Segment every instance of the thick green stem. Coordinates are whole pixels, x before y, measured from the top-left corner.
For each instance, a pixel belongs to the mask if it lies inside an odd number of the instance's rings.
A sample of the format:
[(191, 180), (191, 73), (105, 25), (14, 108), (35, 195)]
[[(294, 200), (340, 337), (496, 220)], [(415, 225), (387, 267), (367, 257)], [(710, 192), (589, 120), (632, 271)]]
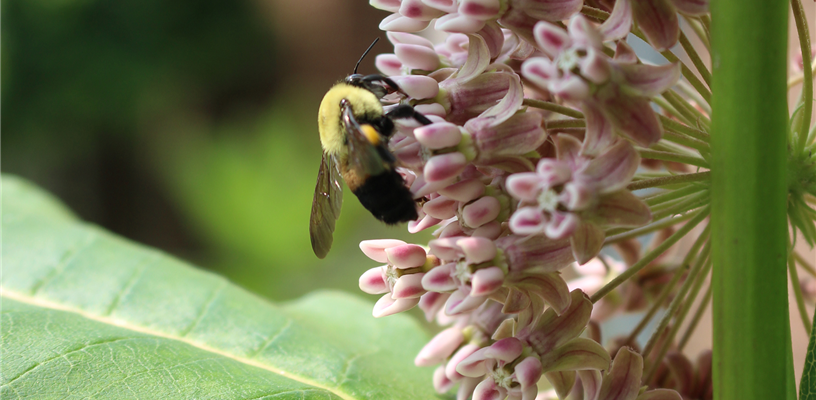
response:
[(712, 241), (714, 314), (713, 359), (714, 394), (718, 400), (780, 399), (786, 391), (789, 349), (786, 325), (788, 321), (786, 261), (788, 233), (786, 215), (786, 163), (787, 95), (786, 91), (788, 10), (786, 2), (758, 0), (726, 1), (711, 1), (712, 24), (713, 82), (712, 170)]

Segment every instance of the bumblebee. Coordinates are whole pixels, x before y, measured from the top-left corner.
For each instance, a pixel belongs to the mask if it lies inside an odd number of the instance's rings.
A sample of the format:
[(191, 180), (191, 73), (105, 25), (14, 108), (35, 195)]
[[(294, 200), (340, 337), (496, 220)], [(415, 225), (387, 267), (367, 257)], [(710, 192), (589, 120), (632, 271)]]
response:
[(354, 73), (335, 85), (326, 93), (319, 107), (318, 124), (323, 154), (318, 174), (310, 218), (310, 235), (313, 251), (320, 258), (325, 258), (332, 244), (332, 236), (342, 203), (341, 177), (363, 205), (375, 217), (387, 224), (395, 224), (418, 219), (417, 205), (403, 178), (396, 170), (397, 160), (388, 148), (388, 141), (394, 131), (394, 119), (412, 118), (424, 125), (432, 122), (407, 104), (399, 104), (386, 114), (380, 99), (401, 90), (393, 80), (381, 75), (357, 75), (357, 66), (376, 43), (376, 39), (355, 66)]

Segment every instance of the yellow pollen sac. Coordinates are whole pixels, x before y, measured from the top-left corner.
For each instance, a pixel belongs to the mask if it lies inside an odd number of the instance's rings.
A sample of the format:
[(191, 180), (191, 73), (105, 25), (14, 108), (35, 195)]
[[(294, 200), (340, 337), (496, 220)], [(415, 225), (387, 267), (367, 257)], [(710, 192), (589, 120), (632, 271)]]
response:
[(381, 138), (379, 132), (372, 126), (364, 123), (361, 127), (362, 132), (366, 137), (369, 142), (373, 145), (376, 146), (380, 144), (380, 140)]

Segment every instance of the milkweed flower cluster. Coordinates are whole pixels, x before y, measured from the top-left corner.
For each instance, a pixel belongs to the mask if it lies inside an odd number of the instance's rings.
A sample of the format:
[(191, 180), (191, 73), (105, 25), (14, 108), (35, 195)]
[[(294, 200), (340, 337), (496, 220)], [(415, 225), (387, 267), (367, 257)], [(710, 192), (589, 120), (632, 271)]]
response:
[[(701, 357), (696, 368), (680, 351), (689, 334), (677, 343), (677, 328), (698, 296), (710, 271), (708, 217), (709, 89), (667, 50), (683, 39), (679, 21), (684, 18), (700, 40), (706, 43), (708, 0), (371, 0), (372, 6), (392, 13), (379, 24), (393, 45), (393, 53), (377, 55), (376, 67), (400, 86), (399, 102), (411, 105), (432, 122), (424, 127), (412, 120), (399, 120), (389, 144), (407, 184), (418, 201), (419, 219), (408, 224), (409, 233), (432, 230), (434, 239), (417, 245), (389, 239), (365, 241), (359, 246), (368, 257), (384, 265), (367, 270), (359, 279), (362, 291), (382, 296), (373, 309), (375, 318), (419, 307), (427, 319), (444, 327), (416, 356), (415, 365), (435, 368), (432, 385), (440, 394), (456, 389), (458, 400), (579, 398), (624, 400), (710, 398), (710, 358)], [(642, 325), (671, 303), (670, 312), (644, 348), (633, 339), (642, 328), (602, 346), (603, 324), (623, 312), (646, 311)], [(634, 33), (670, 60), (660, 65), (646, 64), (625, 40)], [(642, 251), (643, 235), (651, 235), (651, 243)], [(440, 35), (424, 37), (424, 29), (435, 29)]]

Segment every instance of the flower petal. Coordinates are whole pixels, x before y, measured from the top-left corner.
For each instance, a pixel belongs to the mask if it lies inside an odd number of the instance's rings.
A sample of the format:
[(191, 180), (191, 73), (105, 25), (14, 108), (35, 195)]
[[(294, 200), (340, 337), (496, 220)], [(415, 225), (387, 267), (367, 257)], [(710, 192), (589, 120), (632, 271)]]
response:
[(369, 0), (369, 4), (373, 7), (382, 10), (390, 12), (397, 12), (400, 6), (401, 0)]
[(471, 311), (481, 306), (484, 302), (488, 300), (488, 296), (470, 296), (470, 294), (461, 288), (460, 289), (452, 293), (445, 306), (445, 313), (450, 316), (454, 316), (463, 313)]
[[(469, 344), (462, 348), (469, 346), (476, 347), (477, 350), (473, 350), (466, 356), (461, 358), (455, 365), (455, 369), (458, 374), (469, 377), (479, 377), (485, 374), (487, 370), (485, 366), (485, 362), (487, 347), (479, 349), (477, 345)], [(455, 361), (455, 357), (450, 360), (449, 366)], [(462, 352), (461, 350), (457, 355)]]
[(570, 237), (577, 229), (581, 221), (579, 217), (573, 213), (569, 212), (561, 212), (557, 211), (550, 214), (550, 221), (547, 222), (544, 232), (549, 238), (557, 240)]
[(378, 54), (375, 59), (375, 65), (378, 70), (387, 76), (393, 76), (402, 74), (402, 70), (403, 64), (395, 54)]
[(569, 35), (575, 45), (576, 45), (588, 48), (602, 49), (603, 38), (597, 29), (587, 18), (580, 14), (575, 14), (570, 19), (568, 26)]
[(430, 149), (442, 149), (458, 145), (462, 139), (462, 134), (460, 129), (457, 125), (447, 122), (439, 122), (416, 128), (413, 133), (419, 143)]
[(574, 257), (579, 264), (584, 264), (599, 254), (605, 238), (605, 234), (603, 230), (595, 224), (587, 222), (581, 222), (570, 239), (572, 246)]
[(472, 296), (484, 296), (492, 293), (501, 288), (504, 282), (505, 274), (499, 267), (491, 267), (479, 270), (472, 276), (471, 283), (472, 288), (471, 293)]
[(641, 384), (641, 378), (643, 371), (643, 361), (641, 356), (632, 350), (626, 347), (622, 347), (617, 353), (615, 357), (610, 370), (603, 380), (599, 394), (599, 399), (634, 399), (638, 394)]
[(551, 61), (541, 57), (537, 57), (526, 60), (522, 65), (521, 71), (523, 76), (540, 87), (546, 88), (550, 81), (559, 78), (559, 73), (557, 68)]
[(386, 248), (385, 251), (389, 264), (401, 269), (419, 267), (425, 264), (426, 260), (426, 252), (424, 248), (418, 245), (409, 244), (402, 245)]
[(617, 192), (605, 195), (601, 197), (598, 205), (592, 211), (592, 217), (597, 218), (602, 225), (606, 227), (635, 227), (644, 225), (651, 221), (651, 212), (648, 206), (640, 199), (629, 191), (624, 189)]
[(454, 351), (461, 345), (464, 340), (464, 336), (460, 327), (451, 327), (442, 331), (433, 337), (420, 351), (415, 360), (415, 366), (431, 366), (442, 362), (453, 354)]
[(426, 202), (423, 206), (423, 211), (427, 214), (439, 219), (443, 220), (454, 217), (456, 215), (457, 207), (457, 202), (444, 196), (440, 196)]
[(521, 10), (531, 17), (541, 20), (554, 22), (558, 21), (562, 21), (567, 19), (574, 14), (579, 12), (583, 5), (583, 0), (523, 0), (513, 2), (513, 7)]
[(422, 285), (422, 279), (425, 274), (423, 273), (416, 273), (414, 274), (409, 274), (401, 276), (394, 285), (391, 296), (395, 299), (405, 299), (418, 298), (427, 292)]
[(399, 76), (392, 76), (391, 79), (401, 88), (399, 89), (413, 99), (427, 99), (435, 97), (438, 93), (438, 82), (434, 79), (426, 76), (418, 75), (401, 75)]
[(583, 105), (583, 110), (586, 122), (586, 131), (584, 140), (581, 149), (581, 154), (588, 156), (595, 156), (599, 155), (607, 149), (618, 138), (614, 133), (612, 125), (595, 105), (586, 101)]
[[(576, 371), (554, 371), (552, 372), (548, 372), (544, 374), (547, 379), (555, 390), (559, 399), (566, 399), (576, 382)], [(539, 362), (539, 369), (540, 367), (540, 360)]]
[(637, 22), (638, 26), (653, 47), (659, 52), (670, 48), (676, 44), (679, 37), (680, 30), (676, 11), (672, 4), (667, 0), (650, 0), (648, 1), (635, 1), (632, 5), (633, 18)]
[(506, 390), (497, 386), (492, 378), (487, 378), (478, 384), (474, 390), (473, 395), (473, 400), (501, 400), (505, 398), (506, 394)]
[(456, 183), (438, 191), (440, 195), (444, 196), (457, 201), (465, 203), (480, 197), (485, 193), (485, 185), (476, 179), (468, 179)]
[(432, 183), (446, 180), (457, 176), (464, 170), (468, 163), (465, 155), (459, 152), (452, 152), (431, 157), (427, 162), (424, 169), (424, 176), (427, 182)]
[(485, 196), (465, 206), (462, 212), (462, 221), (467, 226), (473, 228), (477, 228), (496, 219), (501, 211), (501, 204), (497, 198), (490, 196)]
[(521, 235), (530, 235), (544, 232), (547, 226), (547, 222), (541, 212), (536, 207), (522, 207), (515, 212), (511, 217), (509, 223), (510, 229), (515, 233)]
[(464, 254), (468, 263), (477, 264), (493, 260), (497, 253), (495, 245), (492, 240), (478, 237), (466, 237), (468, 238), (457, 239), (456, 244)]
[(627, 93), (637, 96), (646, 97), (653, 97), (659, 95), (673, 86), (679, 79), (681, 75), (680, 63), (673, 63), (671, 64), (664, 64), (659, 66), (642, 64), (623, 64), (618, 66), (622, 74), (624, 89)]
[[(543, 355), (541, 361), (543, 370), (548, 371), (561, 371), (594, 369), (601, 370), (609, 369), (610, 357), (606, 350), (599, 344), (593, 340), (579, 337), (572, 340)], [(633, 397), (618, 397), (615, 399), (630, 399)], [(608, 380), (604, 379), (604, 383)], [(602, 394), (601, 398), (605, 398)]]
[(407, 244), (403, 241), (394, 239), (379, 239), (377, 240), (364, 240), (358, 245), (364, 254), (373, 260), (382, 263), (388, 263), (388, 258), (385, 250), (389, 248)]
[(625, 38), (628, 35), (632, 25), (632, 12), (630, 2), (632, 0), (620, 0), (615, 2), (615, 4), (610, 16), (599, 28), (601, 34), (605, 41), (617, 40)]
[(457, 287), (457, 282), (452, 276), (454, 270), (455, 264), (451, 263), (435, 267), (423, 275), (421, 283), (424, 289), (433, 292), (447, 292), (455, 290)]
[(431, 71), (435, 70), (439, 65), (439, 58), (433, 48), (429, 48), (422, 45), (412, 44), (394, 44), (394, 52), (403, 64), (408, 67), (422, 70)]
[(699, 16), (704, 14), (708, 12), (709, 8), (709, 0), (672, 0), (673, 4), (681, 13), (694, 16)]
[(509, 337), (511, 338), (502, 339), (487, 347), (483, 357), (487, 358), (491, 358), (508, 363), (514, 360), (520, 356), (524, 349), (524, 345), (516, 337)]
[(379, 27), (383, 31), (406, 32), (418, 32), (428, 27), (430, 21), (422, 21), (405, 17), (398, 13), (394, 13), (385, 18), (380, 22)]
[(375, 318), (385, 317), (386, 316), (391, 315), (408, 310), (414, 307), (419, 302), (419, 298), (405, 299), (393, 299), (389, 293), (380, 298), (375, 305), (372, 313)]
[(648, 147), (660, 140), (663, 132), (662, 126), (646, 98), (631, 96), (622, 92), (620, 87), (613, 85), (603, 85), (595, 95), (600, 102), (599, 106), (607, 120), (611, 122), (621, 135), (630, 139), (640, 146)]
[(515, 368), (515, 374), (517, 380), (521, 386), (522, 390), (526, 389), (526, 388), (536, 384), (542, 375), (541, 363), (538, 357), (534, 356), (530, 356), (521, 361)]
[(542, 187), (542, 180), (537, 173), (517, 173), (509, 176), (506, 181), (506, 186), (508, 193), (514, 197), (523, 201), (535, 201)]
[(377, 294), (388, 293), (389, 289), (385, 279), (384, 273), (385, 267), (376, 267), (368, 270), (361, 275), (359, 279), (359, 286), (362, 291), (369, 294)]
[(613, 59), (617, 65), (630, 64), (634, 64), (638, 62), (638, 57), (636, 53), (625, 41), (621, 40), (622, 41), (618, 41)]
[(640, 156), (634, 148), (629, 142), (623, 140), (619, 140), (596, 158), (588, 162), (580, 172), (580, 178), (576, 179), (583, 183), (590, 185), (600, 193), (610, 193), (623, 189), (631, 182), (632, 178), (640, 165)]
[(485, 24), (485, 22), (481, 20), (457, 13), (450, 13), (437, 19), (434, 28), (437, 30), (452, 33), (456, 33), (471, 34), (477, 32), (483, 28)]
[(501, 2), (498, 0), (460, 0), (459, 5), (458, 12), (468, 17), (484, 21), (497, 18), (502, 8)]
[(445, 373), (445, 365), (441, 365), (435, 369), (433, 376), (433, 385), (436, 392), (440, 394), (444, 394), (448, 392), (455, 384), (452, 380), (448, 379)]
[(545, 53), (553, 58), (557, 57), (561, 52), (572, 45), (572, 41), (569, 34), (563, 29), (549, 22), (541, 21), (535, 25), (533, 33), (537, 43), (539, 46)]
[(517, 337), (528, 342), (531, 347), (539, 354), (547, 353), (580, 335), (586, 327), (592, 312), (592, 304), (588, 297), (580, 290), (573, 290), (570, 294), (569, 308), (559, 315), (552, 309), (545, 311), (534, 325), (523, 328), (521, 332), (517, 333)]
[(406, 17), (422, 21), (429, 21), (440, 16), (444, 15), (444, 12), (426, 5), (420, 0), (401, 0), (401, 4), (398, 12), (402, 15)]

